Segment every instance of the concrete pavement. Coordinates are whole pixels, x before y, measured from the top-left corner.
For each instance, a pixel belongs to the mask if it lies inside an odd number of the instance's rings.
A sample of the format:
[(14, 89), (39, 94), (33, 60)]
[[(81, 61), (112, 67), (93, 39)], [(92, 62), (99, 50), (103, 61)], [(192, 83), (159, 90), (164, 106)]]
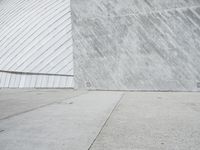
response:
[(161, 150), (200, 150), (200, 93), (167, 93), (156, 92), (152, 93), (144, 92), (120, 92), (98, 91), (81, 91), (57, 89), (57, 90), (8, 90), (0, 90), (0, 150), (89, 150)]
[(199, 150), (200, 148), (200, 93), (127, 93), (124, 97), (119, 106), (115, 110), (102, 131), (93, 145), (91, 150)]

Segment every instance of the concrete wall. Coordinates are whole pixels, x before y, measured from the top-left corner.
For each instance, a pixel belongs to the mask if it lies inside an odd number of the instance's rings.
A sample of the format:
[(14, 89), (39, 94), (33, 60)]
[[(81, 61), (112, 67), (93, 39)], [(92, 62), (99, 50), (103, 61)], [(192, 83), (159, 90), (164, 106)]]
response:
[(200, 0), (141, 0), (72, 0), (71, 2), (73, 25), (74, 51), (75, 65), (75, 78), (76, 88), (82, 88), (118, 90), (161, 90), (184, 91), (200, 91), (200, 66)]
[(71, 24), (71, 15), (70, 0), (1, 0), (0, 3), (0, 87), (13, 87), (17, 88), (30, 87), (40, 88), (51, 87), (49, 88), (65, 87), (69, 88), (73, 87), (73, 56)]

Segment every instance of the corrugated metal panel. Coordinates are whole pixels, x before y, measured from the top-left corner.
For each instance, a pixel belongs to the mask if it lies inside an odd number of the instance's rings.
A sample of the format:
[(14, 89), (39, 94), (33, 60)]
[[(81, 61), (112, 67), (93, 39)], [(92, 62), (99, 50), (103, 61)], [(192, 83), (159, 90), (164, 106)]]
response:
[[(1, 77), (2, 78), (6, 76), (5, 80), (10, 77), (17, 77), (22, 75), (19, 87), (35, 87), (31, 84), (28, 84), (27, 81), (29, 80), (33, 81), (40, 78), (36, 74), (41, 75), (39, 76), (44, 77), (53, 77), (48, 74), (55, 74), (55, 79), (59, 78), (71, 79), (73, 75), (73, 60), (72, 35), (71, 30), (72, 28), (71, 23), (71, 19), (70, 0), (2, 0), (0, 3), (0, 71), (3, 71)], [(8, 85), (7, 81), (2, 81), (1, 87), (9, 87), (14, 85)], [(49, 84), (41, 83), (41, 87), (48, 86), (46, 87), (52, 86)], [(21, 72), (21, 75), (17, 74), (13, 74), (14, 72)], [(4, 71), (9, 71), (13, 73), (12, 74), (8, 73)], [(68, 87), (72, 86), (71, 84), (64, 86)], [(25, 73), (32, 73), (35, 75), (27, 74)], [(23, 80), (24, 79), (26, 84), (23, 84)], [(36, 87), (40, 87), (38, 83)], [(58, 75), (62, 75), (60, 78)], [(61, 87), (65, 85), (63, 84)], [(44, 81), (46, 80), (42, 79)]]
[(50, 75), (32, 74), (34, 75), (28, 74), (16, 74), (10, 73), (0, 72), (0, 87), (7, 88), (48, 88), (46, 87), (53, 88), (66, 88), (66, 87), (70, 88), (74, 86), (73, 76), (60, 76)]

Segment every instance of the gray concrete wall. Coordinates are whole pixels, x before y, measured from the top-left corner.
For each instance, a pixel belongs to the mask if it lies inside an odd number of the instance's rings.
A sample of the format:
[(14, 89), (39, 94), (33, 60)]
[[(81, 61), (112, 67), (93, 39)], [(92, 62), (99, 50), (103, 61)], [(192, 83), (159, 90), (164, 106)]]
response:
[(198, 0), (146, 0), (72, 0), (71, 2), (73, 25), (74, 51), (75, 65), (75, 78), (76, 88), (106, 89), (113, 90), (161, 90), (184, 91), (200, 91), (198, 87), (200, 80), (200, 1)]

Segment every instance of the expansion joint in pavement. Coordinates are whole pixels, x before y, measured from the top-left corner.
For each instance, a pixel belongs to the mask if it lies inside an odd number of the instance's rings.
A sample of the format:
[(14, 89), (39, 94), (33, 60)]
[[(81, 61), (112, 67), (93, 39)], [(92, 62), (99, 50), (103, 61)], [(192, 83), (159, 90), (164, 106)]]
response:
[(113, 113), (120, 104), (122, 100), (125, 95), (125, 93), (123, 93), (121, 97), (120, 96), (119, 100), (114, 107), (111, 112), (108, 116), (106, 120), (102, 126), (99, 132), (92, 142), (88, 149), (89, 150), (91, 150), (92, 147), (99, 136), (103, 130), (108, 121), (111, 117)]
[[(8, 119), (14, 117), (19, 116), (19, 115), (34, 111), (42, 108), (47, 107), (54, 104), (58, 103), (58, 101), (57, 101), (43, 105), (39, 106), (35, 108), (30, 109), (19, 113), (15, 114), (2, 118), (0, 118), (0, 121)], [(78, 95), (73, 96), (62, 100), (59, 100), (59, 102), (60, 102), (74, 98), (87, 94), (88, 94), (88, 90), (87, 92), (82, 93)]]

